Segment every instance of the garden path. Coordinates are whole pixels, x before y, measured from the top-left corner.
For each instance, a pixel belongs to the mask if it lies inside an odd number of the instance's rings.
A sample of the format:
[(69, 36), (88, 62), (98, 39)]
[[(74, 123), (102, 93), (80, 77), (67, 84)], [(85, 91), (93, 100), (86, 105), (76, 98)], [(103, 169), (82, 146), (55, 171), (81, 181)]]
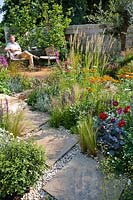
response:
[(39, 68), (34, 71), (21, 71), (20, 74), (23, 75), (24, 75), (31, 78), (36, 78), (43, 79), (48, 77), (52, 71), (52, 68), (48, 67), (41, 67), (43, 68)]
[(54, 174), (46, 181), (42, 180), (42, 191), (44, 192), (44, 196), (40, 198), (32, 198), (27, 196), (26, 200), (40, 200), (38, 199), (44, 200), (47, 193), (54, 198), (52, 199), (63, 200), (118, 200), (125, 185), (125, 180), (122, 178), (118, 178), (107, 179), (102, 173), (100, 169), (97, 161), (86, 155), (82, 154), (80, 148), (78, 144), (78, 136), (70, 134), (69, 131), (63, 129), (56, 129), (49, 127), (48, 123), (49, 117), (48, 113), (43, 113), (32, 111), (30, 109), (24, 101), (19, 98), (23, 96), (21, 94), (14, 97), (0, 95), (0, 99), (4, 100), (5, 96), (9, 103), (9, 108), (14, 111), (21, 106), (25, 110), (26, 116), (26, 120), (30, 121), (32, 125), (26, 128), (25, 137), (32, 137), (38, 145), (45, 147), (46, 151), (48, 170), (51, 171), (56, 168)]

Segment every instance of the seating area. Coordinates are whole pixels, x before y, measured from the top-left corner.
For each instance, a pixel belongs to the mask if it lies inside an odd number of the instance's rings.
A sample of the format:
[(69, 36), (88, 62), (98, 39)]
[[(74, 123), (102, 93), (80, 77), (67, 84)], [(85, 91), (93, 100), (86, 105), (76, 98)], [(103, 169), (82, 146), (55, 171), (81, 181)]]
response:
[(57, 57), (57, 55), (56, 51), (54, 47), (49, 47), (45, 49), (46, 55), (42, 56), (44, 55), (40, 56), (40, 59), (48, 60), (48, 65), (51, 65), (51, 61), (54, 61), (52, 60), (56, 61)]

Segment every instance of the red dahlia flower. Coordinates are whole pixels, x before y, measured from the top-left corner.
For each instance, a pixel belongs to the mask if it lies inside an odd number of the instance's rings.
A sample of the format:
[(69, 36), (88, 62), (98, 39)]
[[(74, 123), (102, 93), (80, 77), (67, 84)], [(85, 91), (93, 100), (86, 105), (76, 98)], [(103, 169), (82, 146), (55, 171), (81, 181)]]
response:
[(130, 112), (130, 106), (126, 106), (124, 110), (122, 111), (126, 114)]
[(118, 124), (119, 129), (120, 128), (126, 125), (126, 123), (124, 119), (122, 119)]
[(108, 115), (106, 113), (102, 112), (99, 114), (99, 118), (104, 121), (106, 118), (107, 120)]

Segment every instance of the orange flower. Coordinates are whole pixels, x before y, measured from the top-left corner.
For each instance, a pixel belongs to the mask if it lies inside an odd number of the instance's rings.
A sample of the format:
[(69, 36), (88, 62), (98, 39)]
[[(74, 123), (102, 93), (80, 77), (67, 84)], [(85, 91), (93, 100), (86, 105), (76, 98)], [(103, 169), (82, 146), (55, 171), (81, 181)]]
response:
[(96, 69), (92, 69), (94, 68), (90, 69), (89, 68), (89, 72), (94, 73), (96, 72)]
[(92, 92), (93, 92), (92, 88), (90, 87), (88, 87), (87, 89), (86, 87), (87, 91)]

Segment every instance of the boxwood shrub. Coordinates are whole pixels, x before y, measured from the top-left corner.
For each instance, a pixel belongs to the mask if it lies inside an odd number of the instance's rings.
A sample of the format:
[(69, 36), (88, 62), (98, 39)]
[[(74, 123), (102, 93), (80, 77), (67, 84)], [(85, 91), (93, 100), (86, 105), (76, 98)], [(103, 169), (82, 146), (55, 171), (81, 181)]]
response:
[(45, 154), (43, 150), (39, 147), (36, 146), (33, 142), (29, 141), (25, 141), (12, 138), (11, 140), (5, 140), (4, 138), (4, 142), (0, 146), (0, 200), (14, 199), (14, 197), (21, 196), (27, 191), (28, 191), (30, 187), (34, 185), (39, 178), (46, 166), (45, 163)]

